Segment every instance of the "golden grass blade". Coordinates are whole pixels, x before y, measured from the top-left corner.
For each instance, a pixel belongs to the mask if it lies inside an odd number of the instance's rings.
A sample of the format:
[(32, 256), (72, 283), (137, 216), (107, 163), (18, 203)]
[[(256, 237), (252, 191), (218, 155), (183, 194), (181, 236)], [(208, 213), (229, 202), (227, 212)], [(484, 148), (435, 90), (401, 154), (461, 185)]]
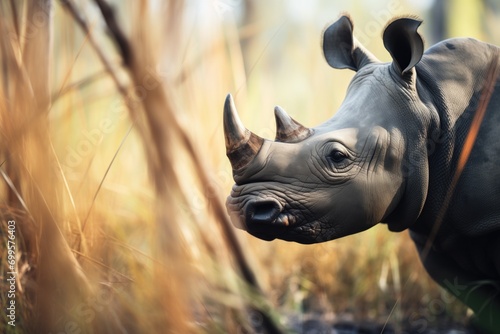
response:
[(26, 213), (32, 218), (32, 216), (24, 200), (18, 190), (9, 176), (5, 173), (4, 169), (0, 167), (0, 173), (2, 177), (9, 187), (14, 195), (15, 195), (21, 206)]
[(88, 40), (88, 34), (81, 44), (79, 49), (76, 54), (74, 58), (73, 63), (66, 71), (66, 73), (59, 89), (57, 93), (52, 98), (52, 102), (60, 97), (63, 93), (63, 91), (67, 91), (68, 89), (66, 86), (68, 80), (75, 65), (75, 64)]
[[(279, 34), (285, 25), (287, 20), (283, 20), (278, 27), (274, 32), (270, 39), (267, 42), (265, 46), (261, 51), (257, 58), (250, 68), (248, 74), (248, 76), (250, 76), (267, 50), (268, 48)], [(246, 84), (246, 79), (237, 89), (236, 93), (237, 95)]]
[[(85, 218), (82, 225), (82, 232), (86, 231), (85, 230), (85, 227), (89, 219), (91, 212), (96, 201), (97, 197), (108, 174), (117, 156), (121, 150), (121, 149), (129, 136), (134, 126), (133, 123), (129, 128), (124, 136), (121, 141), (106, 169), (106, 170), (96, 190)], [(79, 251), (80, 244), (80, 240), (75, 248)]]
[(17, 39), (19, 39), (20, 33), (20, 27), (18, 17), (18, 7), (17, 9), (18, 3), (16, 3), (16, 0), (10, 0), (10, 5), (12, 13), (13, 22), (14, 28), (15, 33), (17, 37)]
[[(64, 185), (64, 187), (68, 195), (70, 201), (74, 216), (77, 222), (78, 231), (81, 236), (83, 233), (82, 225), (81, 221), (77, 212), (76, 205), (74, 198), (68, 183), (67, 179), (63, 170), (60, 162), (55, 151), (52, 141), (50, 141), (50, 146), (51, 152), (57, 165), (58, 170)], [(83, 249), (86, 250), (87, 248), (86, 242), (87, 241), (83, 240)]]
[(86, 34), (90, 43), (107, 71), (115, 83), (117, 88), (123, 96), (127, 96), (128, 92), (126, 87), (120, 80), (117, 73), (116, 67), (106, 54), (106, 53), (99, 45), (95, 38), (93, 28), (92, 30), (82, 13), (79, 10), (72, 0), (61, 0), (60, 2), (64, 7), (71, 15), (78, 24)]
[(61, 87), (59, 91), (55, 94), (53, 94), (52, 99), (52, 103), (55, 103), (60, 98), (64, 97), (64, 95), (76, 90), (84, 88), (93, 84), (97, 81), (102, 79), (108, 76), (108, 71), (99, 71), (99, 72), (92, 74), (85, 78), (78, 81)]
[(128, 281), (129, 282), (134, 282), (134, 279), (122, 273), (100, 261), (89, 256), (87, 256), (83, 253), (76, 251), (78, 250), (72, 249), (72, 252), (76, 253), (79, 256), (93, 263), (98, 265), (103, 268), (104, 268), (113, 273)]
[(32, 19), (38, 18), (42, 18), (44, 22), (42, 26), (32, 34), (34, 35), (24, 40), (23, 51), (23, 65), (30, 79), (31, 88), (38, 107), (38, 111), (46, 113), (49, 109), (50, 103), (50, 78), (49, 74), (51, 58), (52, 32), (52, 5), (50, 0), (32, 0), (27, 2), (26, 18), (29, 25)]

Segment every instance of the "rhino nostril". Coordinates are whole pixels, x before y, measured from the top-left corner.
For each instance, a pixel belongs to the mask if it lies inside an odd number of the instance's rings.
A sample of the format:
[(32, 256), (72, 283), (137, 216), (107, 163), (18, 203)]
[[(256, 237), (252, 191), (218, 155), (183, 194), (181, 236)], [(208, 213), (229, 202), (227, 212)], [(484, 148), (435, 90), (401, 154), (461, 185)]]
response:
[(248, 222), (253, 223), (270, 223), (274, 222), (281, 212), (281, 207), (280, 203), (275, 200), (264, 200), (260, 201), (255, 201), (251, 202), (247, 205), (246, 212), (246, 218)]

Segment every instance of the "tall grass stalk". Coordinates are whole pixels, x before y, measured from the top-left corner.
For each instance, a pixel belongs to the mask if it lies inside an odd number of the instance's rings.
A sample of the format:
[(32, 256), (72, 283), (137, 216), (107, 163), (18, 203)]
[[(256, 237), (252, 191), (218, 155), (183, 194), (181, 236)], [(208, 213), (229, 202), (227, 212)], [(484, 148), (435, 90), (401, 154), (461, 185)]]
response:
[[(26, 309), (20, 310), (25, 319), (21, 326), (27, 329), (35, 329), (45, 332), (51, 330), (59, 317), (92, 293), (88, 282), (73, 254), (60, 228), (62, 215), (58, 192), (62, 190), (59, 177), (55, 172), (54, 156), (50, 149), (48, 115), (50, 107), (50, 81), (52, 33), (52, 1), (28, 1), (22, 4), (11, 2), (10, 7), (4, 3), (2, 7), (2, 33), (12, 38), (2, 40), (2, 61), (4, 72), (2, 85), (1, 126), (4, 181), (10, 180), (6, 198), (8, 207), (20, 213), (17, 218), (19, 243), (25, 247), (18, 247), (19, 260), (24, 260), (28, 263), (28, 268), (17, 267), (19, 275), (17, 279), (20, 305)], [(18, 28), (17, 13), (22, 13), (23, 33)], [(35, 18), (39, 24), (35, 29), (29, 25)], [(20, 283), (24, 281), (30, 282), (24, 288)], [(13, 14), (9, 17), (6, 13), (10, 8)]]

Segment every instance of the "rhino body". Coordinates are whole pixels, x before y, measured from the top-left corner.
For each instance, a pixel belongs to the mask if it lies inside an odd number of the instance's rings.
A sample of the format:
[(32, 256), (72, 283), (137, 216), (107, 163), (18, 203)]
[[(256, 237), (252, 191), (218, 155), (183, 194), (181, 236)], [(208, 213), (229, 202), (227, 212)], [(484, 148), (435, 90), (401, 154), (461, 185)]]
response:
[(500, 48), (472, 39), (451, 39), (438, 43), (424, 52), (422, 39), (416, 30), (422, 21), (411, 18), (401, 18), (389, 23), (384, 32), (383, 41), (393, 60), (389, 63), (381, 63), (353, 37), (353, 26), (350, 17), (343, 16), (324, 31), (323, 50), (328, 64), (335, 68), (348, 68), (356, 72), (348, 88), (344, 102), (332, 118), (319, 126), (309, 129), (292, 119), (281, 108), (276, 107), (277, 136), (274, 141), (262, 139), (245, 128), (238, 117), (232, 98), (228, 95), (224, 110), (224, 123), (227, 153), (232, 165), (235, 184), (226, 202), (233, 224), (264, 240), (280, 239), (305, 243), (323, 242), (366, 230), (378, 223), (385, 223), (391, 231), (409, 230), (425, 267), (432, 277), (475, 311), (481, 321), (491, 329), (498, 325), (498, 314), (492, 318), (500, 303), (500, 89), (498, 83)]

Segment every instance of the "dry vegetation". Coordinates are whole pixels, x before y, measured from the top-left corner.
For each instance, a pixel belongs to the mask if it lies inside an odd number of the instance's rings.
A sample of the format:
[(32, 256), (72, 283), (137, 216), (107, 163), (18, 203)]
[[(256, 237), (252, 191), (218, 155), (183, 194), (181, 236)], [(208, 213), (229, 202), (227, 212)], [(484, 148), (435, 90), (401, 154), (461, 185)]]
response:
[[(233, 333), (259, 331), (274, 321), (290, 329), (294, 320), (312, 317), (369, 319), (382, 323), (388, 321), (397, 327), (412, 321), (423, 327), (445, 319), (463, 319), (465, 309), (448, 300), (423, 272), (407, 234), (389, 234), (384, 226), (333, 242), (311, 246), (254, 240), (229, 227), (222, 202), (232, 183), (229, 164), (225, 158), (221, 121), (223, 97), (233, 91), (247, 126), (264, 137), (273, 137), (272, 106), (278, 102), (305, 125), (314, 125), (326, 119), (341, 101), (349, 74), (328, 70), (318, 49), (320, 28), (310, 30), (315, 39), (292, 35), (282, 38), (283, 23), (238, 27), (226, 12), (234, 9), (232, 0), (208, 5), (169, 1), (124, 1), (113, 15), (103, 0), (75, 1), (26, 0), (0, 2), (0, 59), (1, 63), (0, 108), (0, 203), (1, 231), (0, 266), (2, 307), (7, 303), (7, 222), (16, 220), (16, 327), (9, 326), (3, 312), (0, 333), (44, 332), (147, 333)], [(287, 53), (273, 53), (281, 44), (300, 45), (300, 49), (280, 48)]]

